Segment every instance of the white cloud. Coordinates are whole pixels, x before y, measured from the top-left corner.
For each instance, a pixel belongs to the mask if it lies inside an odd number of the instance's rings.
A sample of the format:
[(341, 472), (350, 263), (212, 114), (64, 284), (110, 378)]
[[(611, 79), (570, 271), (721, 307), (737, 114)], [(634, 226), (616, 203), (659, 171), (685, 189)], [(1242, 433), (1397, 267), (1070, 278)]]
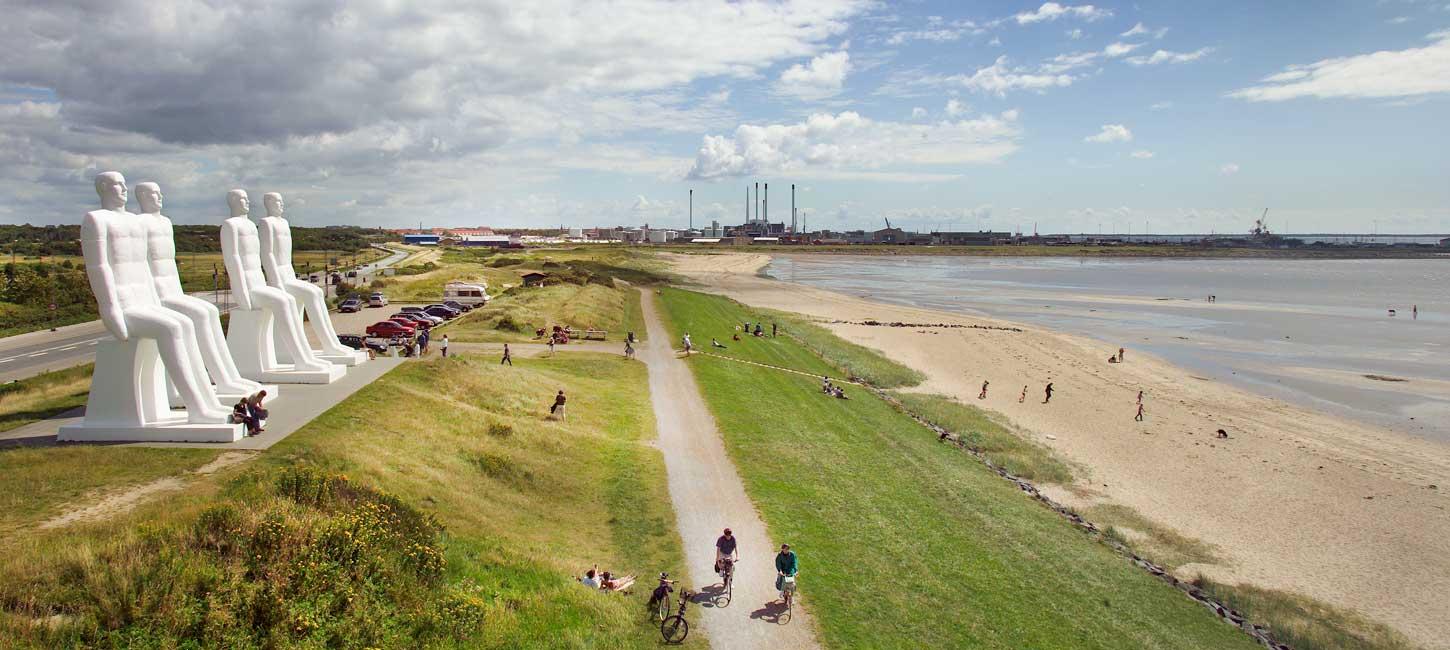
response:
[(1003, 97), (1010, 91), (1023, 90), (1043, 91), (1050, 88), (1069, 86), (1075, 79), (1069, 75), (1049, 73), (1039, 74), (1023, 68), (1009, 66), (1007, 56), (1001, 56), (990, 66), (980, 68), (970, 75), (953, 75), (945, 79), (951, 83), (957, 83), (971, 90)]
[(1106, 143), (1127, 142), (1132, 140), (1133, 136), (1131, 132), (1126, 126), (1119, 124), (1106, 124), (1101, 126), (1100, 132), (1084, 138), (1084, 142), (1095, 143)]
[(949, 99), (945, 107), (945, 114), (951, 117), (957, 117), (966, 113), (969, 107), (965, 104), (957, 99)]
[(1255, 102), (1281, 101), (1303, 97), (1327, 98), (1403, 98), (1450, 92), (1450, 29), (1429, 35), (1434, 42), (1424, 47), (1387, 51), (1323, 60), (1308, 65), (1292, 65), (1280, 72), (1262, 79), (1260, 84), (1233, 91), (1228, 96)]
[(1412, 19), (1406, 16), (1398, 16), (1384, 21), (1388, 24), (1393, 24), (1395, 25), (1407, 23)]
[(1170, 29), (1166, 27), (1155, 29), (1149, 29), (1141, 22), (1137, 22), (1132, 28), (1120, 34), (1123, 38), (1144, 35), (1151, 35), (1155, 39), (1162, 39)]
[(852, 69), (849, 53), (843, 50), (823, 54), (815, 57), (807, 64), (795, 64), (781, 74), (777, 88), (780, 93), (794, 96), (804, 99), (822, 99), (839, 93), (842, 89), (846, 77)]
[(1131, 157), (1138, 159), (1150, 159), (1154, 157), (1154, 152), (1147, 150), (1137, 150), (1130, 153)]
[(1078, 40), (1082, 39), (1085, 35), (1082, 29), (1078, 28), (1074, 28), (1074, 29), (1067, 31), (1066, 34), (1070, 39), (1074, 40)]
[(912, 119), (923, 119), (928, 116), (928, 112), (925, 108), (921, 107), (913, 107), (911, 115)]
[(1176, 52), (1158, 49), (1151, 56), (1137, 56), (1124, 59), (1129, 63), (1135, 65), (1156, 65), (1164, 63), (1179, 64), (1196, 61), (1211, 53), (1214, 49), (1208, 46), (1191, 52)]
[(1239, 164), (1234, 163), (1224, 163), (1219, 169), (1219, 173), (1222, 175), (1230, 175), (1237, 174), (1240, 170)]
[(928, 124), (876, 121), (849, 111), (838, 114), (814, 114), (801, 123), (760, 125), (741, 124), (732, 135), (706, 135), (687, 177), (709, 179), (787, 172), (803, 177), (845, 177), (884, 180), (923, 180), (920, 171), (898, 169), (903, 166), (977, 164), (998, 162), (1016, 150), (1020, 132), (1015, 111), (958, 121), (946, 120)]
[(1142, 46), (1142, 43), (1132, 43), (1114, 42), (1105, 47), (1103, 51), (1104, 56), (1111, 58), (1115, 58), (1123, 56)]
[(1165, 101), (1167, 100), (1153, 103), (1149, 107), (1150, 110), (1164, 110), (1173, 107), (1174, 103), (1171, 101)]
[(1067, 6), (1054, 2), (1046, 2), (1033, 11), (1018, 13), (1013, 17), (1017, 23), (1023, 25), (1046, 21), (1053, 21), (1061, 17), (1073, 17), (1093, 21), (1111, 16), (1112, 12), (1110, 10), (1098, 8), (1092, 5)]

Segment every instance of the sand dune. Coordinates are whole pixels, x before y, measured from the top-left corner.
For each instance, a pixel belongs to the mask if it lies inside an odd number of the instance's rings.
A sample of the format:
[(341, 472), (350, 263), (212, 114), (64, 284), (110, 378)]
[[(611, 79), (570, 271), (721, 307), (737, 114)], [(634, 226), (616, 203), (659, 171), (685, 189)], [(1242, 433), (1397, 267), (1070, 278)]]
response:
[[(1424, 647), (1450, 649), (1450, 503), (1450, 447), (1322, 414), (1193, 376), (1185, 370), (1129, 348), (1125, 364), (1104, 363), (1117, 346), (1020, 324), (877, 303), (755, 275), (769, 259), (765, 254), (670, 255), (676, 271), (713, 291), (756, 306), (788, 310), (824, 319), (1015, 325), (1025, 331), (897, 328), (837, 324), (831, 328), (844, 338), (877, 349), (926, 374), (929, 380), (915, 390), (948, 394), (993, 411), (1080, 467), (1078, 484), (1049, 492), (1069, 504), (1113, 503), (1128, 506), (1157, 523), (1212, 545), (1220, 561), (1191, 567), (1218, 580), (1295, 591), (1390, 624)], [(1146, 390), (1146, 422), (1133, 422), (1137, 391)], [(983, 379), (991, 381), (993, 392), (985, 402), (974, 399)], [(1054, 382), (1055, 394), (1050, 405), (1041, 404), (1043, 385)], [(1228, 441), (1214, 438), (1219, 427), (1231, 433)], [(1026, 403), (1016, 401), (1023, 385), (1029, 386)]]

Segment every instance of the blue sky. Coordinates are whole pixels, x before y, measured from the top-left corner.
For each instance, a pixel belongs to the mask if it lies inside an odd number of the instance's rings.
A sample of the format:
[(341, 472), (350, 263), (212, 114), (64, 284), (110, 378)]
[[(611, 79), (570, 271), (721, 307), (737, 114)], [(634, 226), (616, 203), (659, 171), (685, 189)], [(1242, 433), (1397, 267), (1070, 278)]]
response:
[[(1450, 0), (1343, 3), (1124, 4), (807, 1), (745, 2), (475, 3), (462, 12), (441, 2), (336, 4), (319, 0), (271, 6), (248, 2), (116, 3), (100, 10), (17, 3), (0, 37), (19, 46), (0, 55), (0, 152), (0, 221), (71, 223), (93, 202), (89, 177), (108, 168), (163, 185), (174, 220), (189, 224), (220, 220), (230, 188), (284, 192), (294, 219), (308, 224), (548, 226), (629, 223), (684, 225), (687, 190), (694, 188), (696, 222), (740, 220), (746, 186), (760, 180), (775, 185), (771, 217), (788, 219), (790, 183), (812, 227), (873, 228), (886, 218), (911, 228), (977, 228), (1072, 231), (1238, 232), (1269, 207), (1271, 226), (1299, 231), (1447, 232), (1450, 223)], [(155, 46), (113, 51), (141, 33)]]

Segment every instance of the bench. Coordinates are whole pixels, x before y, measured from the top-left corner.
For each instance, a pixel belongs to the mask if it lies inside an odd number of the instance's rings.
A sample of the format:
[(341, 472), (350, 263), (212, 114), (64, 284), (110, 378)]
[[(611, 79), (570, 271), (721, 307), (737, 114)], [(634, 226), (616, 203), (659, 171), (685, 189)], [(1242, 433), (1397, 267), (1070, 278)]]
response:
[(602, 341), (606, 339), (607, 335), (607, 330), (589, 329), (584, 334), (582, 338), (586, 340), (594, 339)]

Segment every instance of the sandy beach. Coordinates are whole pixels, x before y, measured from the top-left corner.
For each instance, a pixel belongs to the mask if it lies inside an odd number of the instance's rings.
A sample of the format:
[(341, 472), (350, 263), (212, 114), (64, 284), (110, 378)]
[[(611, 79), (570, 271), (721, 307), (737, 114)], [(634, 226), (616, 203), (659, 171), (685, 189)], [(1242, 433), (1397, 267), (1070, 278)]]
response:
[[(830, 327), (845, 339), (874, 348), (926, 374), (927, 381), (912, 390), (950, 395), (990, 411), (1076, 465), (1076, 485), (1046, 489), (1053, 497), (1077, 507), (1106, 503), (1128, 506), (1157, 524), (1213, 546), (1217, 562), (1182, 566), (1179, 573), (1300, 593), (1389, 624), (1423, 647), (1450, 649), (1450, 446), (1326, 415), (1209, 380), (1129, 347), (1125, 364), (1104, 363), (1117, 346), (1028, 325), (878, 303), (756, 275), (770, 259), (762, 254), (731, 253), (711, 255), (669, 255), (675, 271), (701, 285), (700, 289), (726, 295), (750, 305), (791, 311), (826, 320), (977, 324), (1021, 327), (1021, 332), (984, 329), (906, 328), (835, 324)], [(1133, 421), (1138, 390), (1146, 391), (1146, 421)], [(984, 379), (994, 389), (987, 401), (974, 399)], [(1043, 386), (1050, 381), (1056, 390), (1050, 404), (1042, 404)], [(1220, 427), (1231, 433), (1226, 441), (1214, 437)], [(1028, 386), (1028, 400), (1017, 403), (1022, 386)]]

